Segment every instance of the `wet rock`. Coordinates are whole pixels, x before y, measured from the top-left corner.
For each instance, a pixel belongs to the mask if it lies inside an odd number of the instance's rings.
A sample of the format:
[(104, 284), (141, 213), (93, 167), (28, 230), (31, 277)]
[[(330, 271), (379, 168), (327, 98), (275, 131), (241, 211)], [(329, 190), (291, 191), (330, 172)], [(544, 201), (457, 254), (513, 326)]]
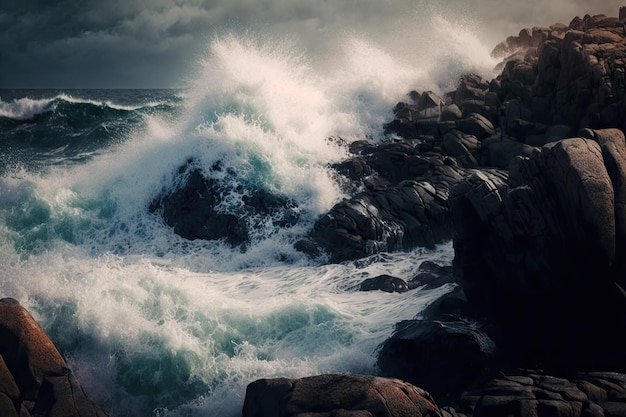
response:
[(491, 136), (495, 134), (495, 130), (493, 124), (484, 116), (480, 114), (476, 113), (471, 113), (464, 119), (456, 121), (456, 125), (457, 129), (466, 133), (472, 135), (476, 136), (479, 140)]
[(429, 391), (440, 405), (450, 405), (455, 406), (462, 392), (481, 375), (485, 368), (492, 363), (496, 353), (496, 346), (487, 334), (473, 322), (458, 320), (439, 321), (435, 320), (411, 320), (399, 323), (392, 337), (385, 341), (378, 357), (378, 365), (383, 376), (391, 376), (405, 380)]
[(390, 293), (397, 292), (401, 293), (410, 290), (407, 282), (400, 278), (391, 276), (384, 274), (386, 275), (381, 275), (364, 280), (360, 285), (359, 288), (360, 291), (372, 291), (379, 290)]
[[(165, 191), (152, 202), (149, 208), (150, 212), (159, 213), (175, 233), (186, 239), (193, 240), (197, 239), (212, 240), (222, 239), (234, 246), (248, 243), (256, 216), (268, 219), (277, 227), (287, 227), (292, 226), (299, 221), (295, 203), (287, 198), (270, 193), (262, 189), (241, 190), (233, 188), (233, 184), (236, 180), (236, 174), (231, 171), (224, 173), (218, 163), (213, 169), (221, 174), (215, 178), (206, 174), (190, 162), (179, 170), (180, 182), (174, 191)], [(235, 201), (240, 204), (232, 204), (226, 212), (219, 207), (228, 196), (236, 194)], [(223, 180), (217, 179), (221, 176), (226, 176)]]
[(297, 379), (278, 378), (274, 379), (261, 379), (250, 384), (247, 388), (242, 417), (276, 417), (316, 416), (323, 417), (339, 416), (420, 417), (440, 417), (441, 412), (431, 396), (425, 391), (400, 380), (360, 375), (343, 375), (329, 374)]
[(477, 157), (477, 152), (480, 147), (480, 143), (477, 137), (473, 135), (455, 129), (447, 133), (443, 138), (441, 146), (442, 153), (449, 156), (453, 157), (458, 161), (459, 165), (465, 168), (475, 168), (479, 165)]
[(358, 259), (377, 252), (407, 249), (419, 246), (431, 247), (446, 240), (451, 237), (450, 220), (447, 199), (450, 188), (466, 174), (465, 170), (453, 164), (447, 165), (444, 159), (443, 164), (431, 167), (426, 174), (413, 180), (402, 181), (396, 185), (363, 192), (336, 205), (315, 223), (311, 236), (316, 243), (329, 253), (332, 262), (339, 262), (350, 259)]
[(444, 267), (430, 261), (423, 261), (418, 268), (419, 273), (408, 281), (408, 285), (410, 289), (414, 289), (420, 287), (425, 290), (436, 288), (448, 283), (455, 283), (451, 267)]
[(444, 121), (455, 121), (462, 118), (463, 114), (461, 110), (458, 105), (454, 104), (445, 107), (443, 113), (442, 111), (441, 120)]
[(88, 417), (106, 417), (105, 413), (90, 401), (54, 345), (31, 315), (15, 299), (5, 298), (0, 300), (0, 416), (11, 416)]

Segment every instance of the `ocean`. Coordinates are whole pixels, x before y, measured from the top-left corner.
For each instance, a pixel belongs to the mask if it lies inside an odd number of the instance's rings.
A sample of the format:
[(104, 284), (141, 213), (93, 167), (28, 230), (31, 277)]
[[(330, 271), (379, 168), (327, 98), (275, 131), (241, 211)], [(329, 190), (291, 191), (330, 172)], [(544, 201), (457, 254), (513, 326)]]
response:
[[(263, 377), (300, 377), (330, 372), (376, 373), (376, 354), (381, 343), (392, 334), (395, 322), (411, 318), (452, 287), (395, 294), (355, 291), (360, 281), (383, 273), (410, 279), (426, 259), (449, 266), (454, 255), (450, 241), (436, 248), (377, 254), (367, 258), (339, 264), (309, 258), (292, 245), (310, 231), (316, 219), (348, 195), (328, 165), (347, 157), (347, 144), (355, 140), (385, 141), (381, 126), (392, 118), (392, 107), (413, 89), (445, 93), (463, 71), (470, 70), (489, 76), (494, 64), (488, 53), (492, 45), (483, 45), (471, 31), (433, 15), (431, 29), (447, 34), (443, 45), (409, 54), (386, 50), (374, 42), (347, 34), (324, 59), (287, 39), (259, 38), (245, 33), (215, 36), (180, 88), (153, 90), (0, 90), (0, 296), (16, 298), (33, 314), (59, 349), (87, 393), (109, 416), (240, 416), (247, 383)], [(249, 245), (234, 247), (221, 241), (186, 240), (175, 234), (149, 206), (156, 197), (180, 185), (179, 167), (189, 160), (207, 172), (218, 162), (239, 175), (220, 179), (244, 194), (251, 186), (284, 195), (297, 203), (299, 219), (296, 224), (279, 229), (271, 222), (255, 222)], [(220, 211), (234, 210), (241, 195), (223, 200)]]

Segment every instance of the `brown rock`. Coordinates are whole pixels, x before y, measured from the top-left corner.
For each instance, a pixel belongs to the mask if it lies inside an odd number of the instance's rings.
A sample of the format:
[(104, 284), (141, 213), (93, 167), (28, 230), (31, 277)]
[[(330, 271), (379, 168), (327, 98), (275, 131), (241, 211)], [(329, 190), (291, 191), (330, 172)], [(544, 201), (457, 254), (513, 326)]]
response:
[(96, 407), (88, 398), (54, 345), (33, 317), (15, 299), (5, 298), (0, 300), (0, 416), (26, 416), (68, 417), (106, 417), (105, 413)]
[(427, 392), (400, 380), (360, 375), (345, 375), (331, 374), (295, 379), (279, 378), (258, 380), (248, 386), (242, 414), (243, 417), (276, 417), (315, 416), (319, 417), (344, 416), (411, 417), (441, 417), (441, 411)]
[(28, 312), (16, 300), (4, 298), (0, 302), (0, 352), (12, 373), (24, 397), (30, 399), (36, 398), (38, 388), (46, 376), (59, 376), (66, 375), (70, 372), (65, 362), (53, 344), (39, 325)]

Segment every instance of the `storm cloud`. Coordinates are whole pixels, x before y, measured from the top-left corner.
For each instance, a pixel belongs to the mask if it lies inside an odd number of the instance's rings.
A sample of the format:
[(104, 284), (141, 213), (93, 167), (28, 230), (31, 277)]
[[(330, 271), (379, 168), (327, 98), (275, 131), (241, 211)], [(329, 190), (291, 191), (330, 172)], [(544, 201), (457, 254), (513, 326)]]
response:
[[(186, 72), (204, 52), (211, 37), (230, 31), (240, 32), (248, 30), (273, 36), (292, 38), (308, 51), (322, 50), (342, 33), (353, 32), (386, 43), (394, 42), (391, 36), (398, 36), (403, 26), (417, 25), (431, 13), (435, 12), (453, 18), (470, 16), (485, 42), (494, 44), (525, 26), (546, 25), (560, 21), (567, 24), (573, 16), (587, 13), (616, 15), (622, 0), (532, 0), (525, 2), (514, 0), (446, 0), (442, 1), (414, 0), (264, 0), (256, 2), (241, 0), (66, 0), (52, 2), (33, 0), (7, 0), (0, 8), (0, 88), (142, 88), (179, 86)], [(407, 39), (396, 39), (397, 44)]]

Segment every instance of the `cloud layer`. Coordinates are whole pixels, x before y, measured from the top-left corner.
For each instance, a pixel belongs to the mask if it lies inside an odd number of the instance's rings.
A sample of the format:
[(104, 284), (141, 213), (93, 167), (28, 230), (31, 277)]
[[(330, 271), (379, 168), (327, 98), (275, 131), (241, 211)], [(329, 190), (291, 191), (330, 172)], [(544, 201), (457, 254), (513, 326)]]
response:
[(354, 33), (382, 44), (403, 44), (402, 30), (422, 23), (434, 13), (453, 19), (470, 19), (483, 41), (494, 45), (508, 35), (517, 33), (522, 27), (560, 22), (569, 23), (572, 17), (586, 13), (616, 15), (623, 0), (530, 0), (526, 2), (511, 0), (346, 0), (337, 3), (326, 0), (264, 0), (257, 2), (242, 0), (78, 0), (63, 0), (52, 2), (33, 0), (7, 0), (0, 11), (0, 88), (134, 87), (138, 88), (179, 86), (187, 70), (204, 51), (211, 37), (229, 31), (241, 32), (245, 30), (293, 39), (313, 55), (323, 53), (339, 37), (346, 33)]

